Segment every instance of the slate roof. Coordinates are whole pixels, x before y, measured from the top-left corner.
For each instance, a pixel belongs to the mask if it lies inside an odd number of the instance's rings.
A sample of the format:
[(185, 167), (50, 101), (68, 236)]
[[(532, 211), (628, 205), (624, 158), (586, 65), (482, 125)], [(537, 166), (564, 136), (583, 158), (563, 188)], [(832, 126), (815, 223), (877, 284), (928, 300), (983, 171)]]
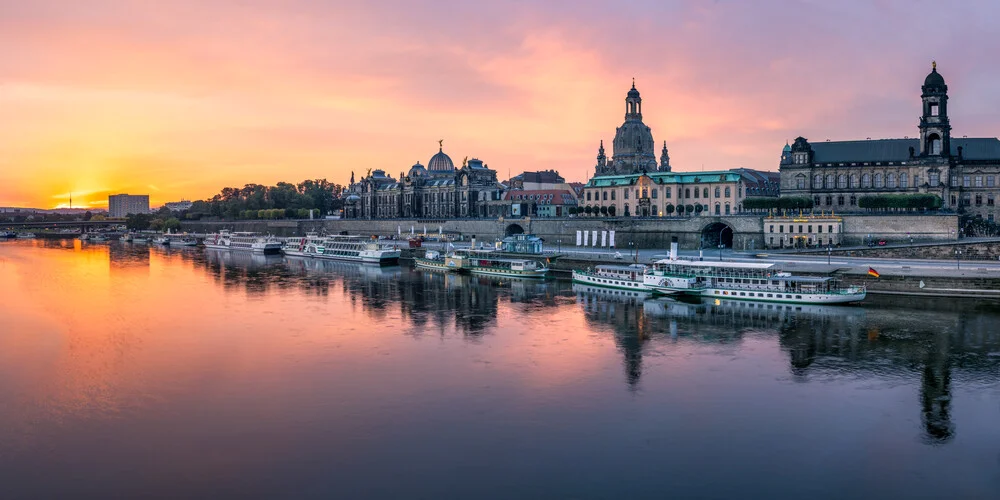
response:
[[(810, 143), (813, 153), (813, 162), (818, 163), (873, 162), (906, 161), (910, 159), (909, 148), (913, 147), (915, 152), (919, 152), (919, 139), (888, 139), (822, 142)], [(952, 154), (957, 155), (959, 146), (963, 148), (962, 157), (967, 160), (1000, 160), (1000, 141), (996, 138), (953, 138), (951, 140)]]
[[(505, 201), (519, 200), (532, 201), (537, 201), (548, 200), (551, 196), (552, 204), (571, 205), (576, 204), (576, 199), (570, 191), (562, 189), (560, 190), (515, 190), (507, 191), (504, 196)], [(533, 195), (535, 199), (526, 198)]]

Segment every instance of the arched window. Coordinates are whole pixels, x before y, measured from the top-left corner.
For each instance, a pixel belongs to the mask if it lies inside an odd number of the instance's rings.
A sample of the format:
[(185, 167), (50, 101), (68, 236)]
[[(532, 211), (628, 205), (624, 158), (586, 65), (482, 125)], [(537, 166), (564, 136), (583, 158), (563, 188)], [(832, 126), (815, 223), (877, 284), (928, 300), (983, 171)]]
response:
[(877, 189), (884, 188), (884, 182), (883, 177), (881, 173), (876, 173), (874, 177), (874, 187)]
[(904, 172), (900, 174), (899, 181), (899, 187), (905, 189), (909, 187), (908, 178), (908, 174)]
[(847, 188), (847, 176), (843, 174), (840, 174), (837, 179), (837, 186), (839, 189), (843, 189)]
[(652, 197), (652, 199), (658, 199), (659, 188), (654, 188), (651, 193)]
[(816, 189), (821, 189), (823, 180), (822, 175), (818, 174), (817, 173), (814, 177), (813, 184), (813, 188)]
[(857, 175), (855, 174), (851, 174), (850, 177), (850, 188), (855, 189), (859, 187), (859, 179)]
[(936, 134), (931, 134), (927, 139), (926, 149), (930, 155), (940, 155), (942, 146), (940, 137)]
[(888, 174), (887, 175), (887, 188), (894, 189), (896, 186), (896, 177), (894, 173), (890, 173)]
[(615, 197), (616, 192), (615, 191), (611, 191), (611, 199), (612, 201), (616, 199), (616, 195)]
[(704, 188), (703, 191), (703, 197), (705, 198), (709, 198), (709, 192), (708, 188)]
[(607, 191), (603, 191), (603, 193), (602, 197), (604, 201), (607, 201), (608, 199), (608, 195)]
[(871, 186), (871, 179), (870, 174), (866, 173), (862, 175), (861, 180), (861, 187), (864, 188), (870, 188)]
[(671, 188), (667, 187), (669, 188), (665, 188), (664, 193), (665, 191), (665, 198), (669, 199), (670, 197), (671, 199)]
[(630, 190), (626, 189), (624, 191), (624, 198), (625, 200), (629, 199), (629, 191)]
[(834, 175), (829, 173), (826, 177), (825, 188), (829, 189), (833, 189), (835, 187), (834, 184)]
[(721, 204), (717, 202), (715, 204), (715, 215), (721, 215)]
[[(730, 187), (726, 187), (725, 190), (725, 195), (727, 198), (731, 196), (731, 189)], [(803, 184), (800, 188), (804, 188), (804, 179), (802, 180)]]
[(725, 215), (730, 215), (731, 211), (730, 203), (726, 203), (725, 206)]
[(720, 187), (716, 187), (715, 190), (715, 197), (718, 198), (721, 196), (721, 191)]

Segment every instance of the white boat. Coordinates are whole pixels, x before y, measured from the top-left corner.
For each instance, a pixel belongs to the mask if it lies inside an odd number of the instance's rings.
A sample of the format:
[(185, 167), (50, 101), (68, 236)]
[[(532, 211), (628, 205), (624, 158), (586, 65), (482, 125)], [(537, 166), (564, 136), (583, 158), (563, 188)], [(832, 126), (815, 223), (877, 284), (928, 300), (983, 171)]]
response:
[(323, 238), (314, 236), (303, 238), (286, 238), (284, 247), (286, 255), (299, 256), (307, 256), (323, 259), (338, 260), (385, 265), (397, 263), (402, 252), (397, 248), (380, 243), (376, 240), (357, 236), (330, 236)]
[(230, 250), (249, 251), (256, 253), (280, 253), (282, 246), (282, 242), (269, 235), (260, 235), (250, 232), (231, 232), (227, 230), (222, 230), (218, 233), (209, 234), (205, 239), (204, 244), (206, 248)]
[(24, 232), (26, 233), (17, 233), (16, 237), (19, 239), (29, 239), (34, 238), (37, 236), (33, 233), (29, 232)]
[(93, 235), (89, 237), (88, 241), (93, 242), (105, 242), (109, 240), (107, 236), (100, 234), (96, 234), (98, 235)]
[(172, 240), (171, 246), (186, 246), (190, 247), (193, 246), (197, 246), (198, 242), (197, 238), (189, 237), (182, 237), (184, 238), (176, 239)]
[(644, 282), (644, 276), (647, 266), (640, 264), (633, 264), (629, 265), (598, 265), (592, 270), (572, 271), (572, 282), (594, 286), (647, 292), (651, 291)]
[(150, 240), (148, 236), (140, 235), (133, 235), (131, 242), (135, 244), (145, 244), (149, 243)]
[(156, 237), (152, 239), (153, 243), (168, 246), (171, 244), (171, 239), (165, 236), (159, 236), (161, 237)]
[(414, 259), (416, 267), (420, 268), (456, 272), (462, 272), (466, 267), (467, 257), (460, 255), (443, 255), (439, 252), (435, 250), (426, 250), (424, 257), (417, 257)]
[(122, 242), (132, 242), (133, 240), (134, 235), (131, 233), (125, 233), (118, 239)]
[(645, 276), (645, 284), (656, 293), (681, 294), (713, 298), (808, 304), (838, 304), (862, 301), (866, 296), (866, 289), (860, 286), (841, 287), (838, 281), (831, 277), (797, 277), (779, 270), (774, 263), (719, 262), (664, 259), (655, 263)]
[(468, 256), (468, 268), (471, 274), (521, 278), (544, 278), (548, 272), (548, 268), (533, 259), (506, 258), (487, 255), (473, 255)]

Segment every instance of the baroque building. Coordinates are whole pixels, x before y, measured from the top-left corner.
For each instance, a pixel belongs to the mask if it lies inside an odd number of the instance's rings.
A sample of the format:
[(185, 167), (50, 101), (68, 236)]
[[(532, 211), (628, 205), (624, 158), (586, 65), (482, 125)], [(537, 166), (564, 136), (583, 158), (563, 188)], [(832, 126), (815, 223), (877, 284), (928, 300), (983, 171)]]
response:
[(602, 207), (617, 216), (656, 217), (679, 215), (732, 215), (742, 212), (742, 202), (746, 197), (779, 196), (779, 173), (743, 169), (703, 172), (672, 172), (668, 151), (664, 141), (658, 165), (654, 153), (654, 143), (651, 131), (642, 121), (642, 101), (634, 82), (626, 97), (625, 123), (616, 129), (612, 159), (608, 162), (602, 140), (598, 153), (595, 174), (583, 188), (578, 206), (600, 212)]
[(464, 160), (461, 168), (456, 169), (450, 157), (443, 152), (443, 141), (439, 141), (439, 151), (431, 157), (426, 167), (418, 162), (406, 172), (400, 172), (398, 179), (386, 174), (384, 170), (374, 170), (355, 183), (353, 171), (345, 200), (345, 217), (369, 219), (392, 218), (443, 218), (496, 217), (503, 214), (503, 188), (497, 181), (496, 172), (488, 168), (482, 161), (475, 158)]
[(784, 146), (780, 162), (781, 196), (807, 196), (813, 200), (815, 208), (839, 211), (857, 211), (859, 198), (866, 195), (927, 193), (940, 196), (943, 208), (976, 214), (993, 222), (1000, 193), (1000, 141), (996, 138), (979, 138), (953, 137), (948, 110), (948, 86), (934, 63), (921, 88), (922, 107), (916, 138), (811, 142), (802, 137), (796, 138), (793, 144)]

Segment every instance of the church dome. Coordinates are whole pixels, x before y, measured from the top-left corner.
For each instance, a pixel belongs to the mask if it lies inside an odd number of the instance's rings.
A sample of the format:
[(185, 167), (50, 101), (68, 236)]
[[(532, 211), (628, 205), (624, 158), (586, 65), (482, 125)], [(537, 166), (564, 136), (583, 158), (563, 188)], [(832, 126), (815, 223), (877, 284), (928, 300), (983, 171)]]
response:
[(783, 149), (783, 153), (787, 153), (791, 152), (791, 147), (786, 141), (786, 144)]
[(941, 87), (945, 86), (945, 82), (943, 78), (936, 70), (936, 64), (934, 64), (932, 68), (932, 72), (927, 75), (924, 82), (924, 86), (929, 87)]
[(424, 175), (426, 175), (427, 171), (425, 167), (418, 162), (412, 166), (408, 173), (408, 177), (414, 177)]
[(433, 156), (428, 162), (427, 169), (432, 172), (452, 171), (455, 169), (454, 164), (450, 157), (447, 154), (443, 153), (443, 146), (441, 146), (438, 153)]
[(617, 129), (613, 145), (614, 157), (619, 158), (630, 155), (647, 155), (652, 156), (654, 152), (654, 143), (650, 128), (640, 121), (629, 120)]

